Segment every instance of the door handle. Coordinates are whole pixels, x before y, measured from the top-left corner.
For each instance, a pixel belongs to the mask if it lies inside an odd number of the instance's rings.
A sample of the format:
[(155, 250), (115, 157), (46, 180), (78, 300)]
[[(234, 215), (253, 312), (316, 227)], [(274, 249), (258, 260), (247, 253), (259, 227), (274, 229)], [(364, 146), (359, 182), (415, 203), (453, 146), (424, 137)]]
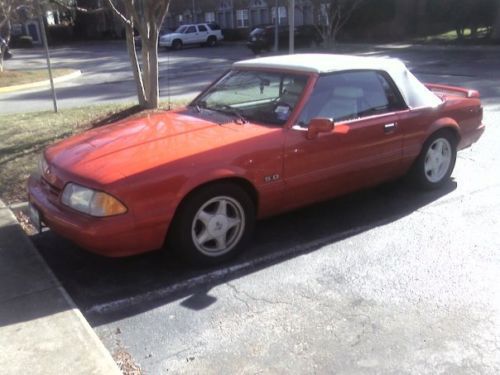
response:
[(394, 123), (389, 123), (384, 125), (384, 132), (387, 133), (393, 132), (396, 128), (397, 127), (397, 123), (393, 122)]

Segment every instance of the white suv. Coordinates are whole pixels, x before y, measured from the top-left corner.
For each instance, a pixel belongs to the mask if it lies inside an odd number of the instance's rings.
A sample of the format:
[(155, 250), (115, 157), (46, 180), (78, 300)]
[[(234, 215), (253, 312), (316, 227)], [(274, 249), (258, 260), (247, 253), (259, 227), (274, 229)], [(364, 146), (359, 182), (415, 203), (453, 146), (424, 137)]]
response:
[(173, 33), (162, 35), (159, 41), (159, 46), (162, 47), (177, 49), (181, 49), (183, 45), (196, 44), (215, 46), (217, 42), (223, 39), (223, 36), (219, 26), (213, 24), (202, 23), (200, 24), (193, 24), (183, 25), (177, 28), (177, 30)]

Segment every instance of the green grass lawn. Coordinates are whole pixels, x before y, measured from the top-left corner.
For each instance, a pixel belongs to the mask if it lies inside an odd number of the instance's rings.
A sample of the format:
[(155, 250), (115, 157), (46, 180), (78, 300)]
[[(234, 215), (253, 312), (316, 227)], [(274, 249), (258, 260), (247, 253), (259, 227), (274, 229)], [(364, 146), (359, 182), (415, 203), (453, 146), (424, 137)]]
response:
[(460, 38), (455, 30), (450, 30), (439, 34), (416, 38), (415, 42), (419, 43), (428, 44), (464, 44), (468, 45), (473, 44), (488, 44), (492, 42), (488, 37), (488, 28), (479, 28), (476, 37), (472, 38), (471, 29), (465, 29), (463, 38)]
[[(6, 70), (0, 73), (0, 87), (5, 87), (48, 80), (49, 79), (48, 72), (45, 68), (41, 70)], [(56, 77), (63, 76), (75, 72), (75, 70), (71, 69), (53, 69), (52, 72), (53, 78), (58, 78)]]
[(48, 112), (40, 112), (16, 114), (0, 115), (0, 198), (7, 204), (26, 201), (26, 181), (29, 175), (36, 167), (39, 154), (47, 146), (57, 141), (96, 126), (100, 126), (131, 116), (136, 116), (142, 112), (138, 107), (130, 104), (111, 104), (107, 105), (99, 105), (63, 110), (58, 113)]

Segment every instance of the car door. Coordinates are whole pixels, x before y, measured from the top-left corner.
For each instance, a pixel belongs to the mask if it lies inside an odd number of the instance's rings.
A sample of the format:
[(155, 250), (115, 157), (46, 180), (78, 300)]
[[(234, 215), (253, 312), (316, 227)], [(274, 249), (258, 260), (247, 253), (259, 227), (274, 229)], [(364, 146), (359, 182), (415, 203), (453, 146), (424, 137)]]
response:
[(204, 43), (207, 41), (209, 34), (207, 27), (204, 25), (197, 25), (198, 29), (198, 33), (197, 38), (198, 43)]
[[(297, 121), (297, 125), (287, 131), (285, 154), (284, 176), (287, 192), (287, 207), (291, 208), (322, 200), (367, 186), (374, 185), (398, 175), (401, 171), (402, 143), (402, 130), (398, 125), (398, 111), (404, 108), (404, 102), (387, 75), (381, 72), (364, 70), (335, 73), (319, 77), (312, 92)], [(333, 130), (319, 134), (311, 140), (307, 136), (307, 125), (311, 119), (319, 117), (333, 118), (336, 122)]]
[(196, 26), (192, 25), (187, 28), (185, 32), (184, 37), (183, 43), (186, 44), (190, 44), (197, 43), (197, 30)]

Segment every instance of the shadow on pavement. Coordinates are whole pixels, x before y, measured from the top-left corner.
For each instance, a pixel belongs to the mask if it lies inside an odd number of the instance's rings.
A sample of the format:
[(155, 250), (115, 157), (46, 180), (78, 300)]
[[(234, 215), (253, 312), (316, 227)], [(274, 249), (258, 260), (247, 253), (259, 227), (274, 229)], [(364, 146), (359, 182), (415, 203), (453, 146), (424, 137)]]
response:
[(193, 310), (201, 310), (217, 301), (207, 293), (215, 286), (288, 260), (377, 227), (397, 220), (442, 197), (456, 189), (457, 184), (452, 180), (440, 190), (427, 192), (417, 191), (398, 181), (329, 201), (259, 222), (251, 246), (238, 258), (221, 266), (203, 269), (196, 269), (182, 263), (173, 256), (159, 251), (129, 258), (117, 259), (104, 258), (87, 252), (49, 231), (31, 238), (44, 258), (91, 324), (97, 326), (135, 315), (174, 301), (183, 299), (182, 305)]

